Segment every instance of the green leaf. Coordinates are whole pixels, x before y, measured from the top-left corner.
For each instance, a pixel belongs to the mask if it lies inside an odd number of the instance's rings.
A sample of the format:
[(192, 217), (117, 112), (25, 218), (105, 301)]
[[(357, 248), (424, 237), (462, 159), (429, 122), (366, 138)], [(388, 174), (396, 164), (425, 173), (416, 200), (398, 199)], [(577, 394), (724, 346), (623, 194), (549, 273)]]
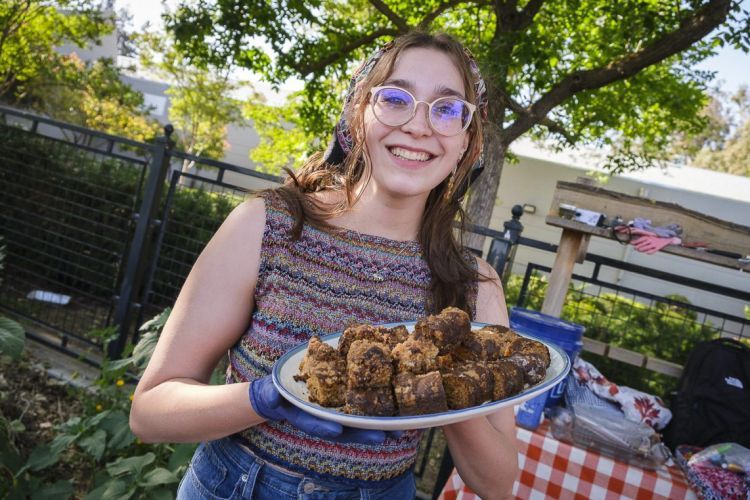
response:
[(106, 468), (110, 475), (114, 477), (125, 475), (140, 476), (143, 468), (155, 461), (155, 453), (149, 452), (144, 455), (124, 458), (120, 458), (114, 462), (107, 464)]
[(91, 455), (97, 461), (101, 459), (106, 447), (106, 439), (107, 435), (105, 431), (101, 429), (98, 429), (91, 435), (81, 439), (78, 444), (83, 450)]
[(155, 331), (161, 331), (166, 323), (168, 319), (171, 312), (171, 308), (166, 308), (160, 313), (156, 316), (142, 325), (139, 329), (140, 332)]
[(72, 443), (77, 439), (78, 435), (71, 435), (66, 434), (57, 436), (50, 444), (41, 445), (34, 448), (23, 469), (29, 469), (33, 471), (38, 471), (57, 463), (62, 452)]
[(180, 480), (173, 472), (164, 468), (155, 468), (145, 474), (143, 480), (139, 482), (139, 485), (148, 488), (164, 484), (176, 483)]
[(22, 326), (18, 323), (6, 317), (0, 317), (0, 354), (4, 354), (9, 356), (14, 359), (19, 359), (23, 351), (25, 338), (25, 332)]
[(25, 425), (19, 420), (13, 420), (13, 421), (9, 423), (9, 429), (12, 433), (16, 433), (16, 434), (24, 432), (26, 429)]
[(119, 370), (123, 368), (127, 368), (133, 364), (133, 359), (129, 357), (124, 359), (109, 361), (108, 365), (109, 371), (115, 371)]
[(22, 470), (31, 469), (29, 470), (38, 471), (56, 463), (59, 459), (59, 453), (53, 453), (49, 445), (41, 445), (34, 448), (25, 465)]
[(124, 448), (135, 442), (135, 436), (130, 429), (127, 415), (123, 411), (117, 410), (112, 413), (109, 417), (101, 422), (100, 428), (106, 430), (110, 437), (107, 446), (111, 449), (115, 450)]
[(73, 496), (74, 490), (72, 482), (69, 480), (61, 480), (49, 485), (44, 485), (37, 491), (31, 494), (31, 500), (65, 500)]
[(154, 500), (173, 500), (174, 496), (173, 492), (169, 489), (165, 488), (155, 488), (147, 490), (147, 498)]
[(88, 493), (85, 497), (85, 500), (102, 500), (125, 499), (130, 498), (134, 491), (128, 491), (128, 482), (120, 479), (112, 479)]
[(102, 421), (109, 417), (113, 410), (105, 410), (93, 416), (86, 419), (84, 423), (85, 428), (89, 428), (98, 426)]
[(169, 458), (168, 465), (169, 469), (173, 471), (177, 471), (182, 467), (186, 467), (189, 463), (197, 447), (196, 444), (182, 443), (174, 446), (174, 448)]
[(4, 450), (0, 450), (0, 464), (2, 464), (4, 468), (6, 468), (11, 471), (14, 471), (22, 469), (24, 462), (23, 458), (20, 455), (17, 450), (10, 448)]

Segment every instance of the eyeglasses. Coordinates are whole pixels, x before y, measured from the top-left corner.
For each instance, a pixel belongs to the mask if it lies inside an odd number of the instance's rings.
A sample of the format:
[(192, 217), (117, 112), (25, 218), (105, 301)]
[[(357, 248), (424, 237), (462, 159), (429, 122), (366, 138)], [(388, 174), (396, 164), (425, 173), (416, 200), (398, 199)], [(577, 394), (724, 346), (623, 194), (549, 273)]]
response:
[(441, 97), (430, 103), (419, 101), (409, 92), (399, 87), (384, 86), (372, 87), (371, 94), (371, 104), (374, 115), (378, 121), (387, 126), (397, 127), (406, 124), (415, 116), (418, 104), (423, 103), (428, 106), (428, 114), (430, 126), (438, 133), (445, 136), (451, 136), (456, 135), (467, 129), (471, 122), (476, 106), (462, 99), (455, 97)]

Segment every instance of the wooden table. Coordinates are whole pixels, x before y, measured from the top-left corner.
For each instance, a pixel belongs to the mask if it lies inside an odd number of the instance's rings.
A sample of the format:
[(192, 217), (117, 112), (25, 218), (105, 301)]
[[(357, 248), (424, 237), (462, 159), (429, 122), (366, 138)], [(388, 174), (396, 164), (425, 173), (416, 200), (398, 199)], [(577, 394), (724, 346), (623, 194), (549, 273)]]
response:
[[(591, 236), (613, 239), (612, 228), (594, 226), (557, 216), (558, 207), (562, 203), (606, 214), (611, 217), (618, 216), (627, 221), (640, 217), (651, 220), (655, 226), (676, 223), (683, 227), (683, 240), (704, 243), (711, 248), (726, 250), (745, 256), (750, 252), (750, 227), (742, 226), (683, 208), (675, 204), (655, 201), (605, 190), (581, 184), (558, 182), (557, 187), (546, 223), (563, 229), (542, 308), (543, 313), (559, 317), (565, 299), (575, 263), (583, 263)], [(743, 271), (750, 271), (750, 262), (691, 248), (671, 245), (665, 247), (662, 252), (711, 264)]]
[[(545, 421), (535, 432), (517, 427), (520, 474), (514, 485), (513, 495), (520, 499), (631, 499), (697, 499), (681, 469), (677, 465), (670, 467), (664, 466), (655, 470), (648, 470), (603, 456), (593, 451), (584, 449), (559, 441), (553, 437), (549, 427), (549, 421)], [(454, 469), (440, 496), (440, 500), (481, 500), (463, 482)]]

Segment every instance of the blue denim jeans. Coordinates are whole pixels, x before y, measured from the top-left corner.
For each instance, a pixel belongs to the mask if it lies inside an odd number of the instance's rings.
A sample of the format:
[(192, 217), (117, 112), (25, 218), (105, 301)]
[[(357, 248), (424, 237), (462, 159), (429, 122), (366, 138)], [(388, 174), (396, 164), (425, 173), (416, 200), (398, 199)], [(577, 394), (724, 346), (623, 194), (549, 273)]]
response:
[(210, 499), (307, 500), (413, 500), (416, 496), (415, 476), (410, 472), (403, 474), (402, 478), (389, 486), (380, 488), (366, 488), (350, 486), (316, 479), (284, 470), (257, 457), (231, 438), (224, 439), (203, 443), (199, 446), (178, 489), (177, 500)]

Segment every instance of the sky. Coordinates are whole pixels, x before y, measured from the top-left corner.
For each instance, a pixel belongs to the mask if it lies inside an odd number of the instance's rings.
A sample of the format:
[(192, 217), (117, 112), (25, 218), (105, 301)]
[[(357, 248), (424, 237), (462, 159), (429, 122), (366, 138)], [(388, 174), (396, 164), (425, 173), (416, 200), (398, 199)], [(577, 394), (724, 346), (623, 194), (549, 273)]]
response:
[[(713, 84), (720, 83), (722, 89), (730, 94), (737, 90), (742, 84), (750, 86), (750, 55), (731, 48), (726, 47), (721, 49), (717, 55), (701, 63), (699, 69), (718, 72)], [(126, 8), (133, 16), (132, 27), (141, 27), (147, 20), (155, 27), (161, 25), (161, 14), (166, 7), (172, 9), (178, 4), (180, 0), (115, 0), (115, 10)], [(742, 0), (743, 8), (750, 8), (750, 0)]]

